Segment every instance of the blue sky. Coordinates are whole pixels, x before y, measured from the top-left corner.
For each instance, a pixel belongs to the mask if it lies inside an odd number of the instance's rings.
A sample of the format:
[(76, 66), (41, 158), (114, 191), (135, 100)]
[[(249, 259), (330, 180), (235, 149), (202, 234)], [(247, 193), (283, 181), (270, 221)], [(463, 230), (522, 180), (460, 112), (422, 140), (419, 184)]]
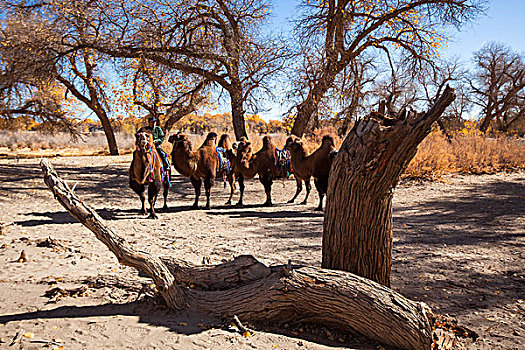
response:
[[(473, 52), (478, 50), (485, 42), (492, 41), (500, 41), (509, 45), (515, 50), (521, 51), (525, 51), (525, 0), (493, 0), (489, 2), (489, 8), (486, 15), (479, 18), (473, 23), (465, 26), (460, 32), (455, 32), (453, 39), (443, 51), (443, 56), (447, 57), (456, 56), (460, 56), (465, 59), (471, 58)], [(297, 0), (274, 0), (273, 19), (272, 25), (277, 29), (281, 28), (285, 30), (291, 26), (287, 21), (294, 16), (297, 11), (296, 6), (301, 2)]]
[[(459, 31), (452, 29), (452, 39), (441, 53), (442, 57), (449, 58), (458, 56), (465, 61), (469, 61), (472, 57), (474, 52), (480, 49), (486, 41), (500, 41), (518, 51), (525, 52), (525, 0), (492, 0), (488, 5), (489, 7), (485, 15), (480, 17), (473, 23), (466, 25)], [(298, 12), (297, 5), (301, 2), (298, 0), (274, 0), (273, 17), (270, 27), (285, 33), (293, 28), (293, 24), (289, 22)], [(270, 103), (267, 111), (262, 111), (258, 114), (265, 120), (274, 119), (281, 119), (283, 113), (287, 112), (289, 106), (282, 106), (278, 103)]]

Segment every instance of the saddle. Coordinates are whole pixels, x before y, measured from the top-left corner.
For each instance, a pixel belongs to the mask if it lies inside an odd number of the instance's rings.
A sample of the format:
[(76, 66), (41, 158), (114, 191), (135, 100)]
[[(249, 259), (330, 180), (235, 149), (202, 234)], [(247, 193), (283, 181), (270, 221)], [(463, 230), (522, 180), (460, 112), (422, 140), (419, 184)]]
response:
[(275, 165), (278, 172), (279, 177), (286, 178), (290, 177), (290, 153), (289, 151), (285, 149), (281, 150), (277, 148), (275, 150), (275, 155), (276, 163)]
[(217, 172), (222, 172), (222, 171), (226, 172), (230, 172), (231, 168), (230, 160), (227, 158), (226, 153), (226, 149), (225, 149), (221, 147), (216, 147), (216, 150), (219, 161)]

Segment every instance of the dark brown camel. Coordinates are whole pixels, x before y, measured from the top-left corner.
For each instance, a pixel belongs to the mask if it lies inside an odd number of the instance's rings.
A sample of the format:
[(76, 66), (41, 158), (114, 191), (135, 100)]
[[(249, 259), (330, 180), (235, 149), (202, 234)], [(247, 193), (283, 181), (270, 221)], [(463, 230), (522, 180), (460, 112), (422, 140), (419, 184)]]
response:
[(327, 191), (328, 179), (333, 157), (336, 151), (333, 136), (325, 135), (322, 140), (322, 144), (317, 150), (310, 154), (300, 138), (295, 136), (291, 136), (287, 139), (285, 147), (290, 151), (292, 169), (297, 182), (297, 190), (294, 197), (288, 202), (292, 204), (302, 190), (302, 181), (305, 181), (306, 193), (305, 198), (301, 204), (306, 204), (311, 189), (310, 178), (313, 177), (316, 188), (319, 194), (319, 205), (315, 210), (322, 210), (323, 198)]
[[(201, 192), (200, 188), (203, 181), (206, 195), (206, 210), (211, 208), (210, 202), (211, 188), (213, 186), (215, 179), (223, 176), (227, 176), (231, 191), (227, 205), (231, 204), (234, 189), (233, 176), (231, 169), (220, 169), (218, 150), (216, 148), (217, 134), (213, 132), (209, 133), (200, 148), (195, 151), (192, 150), (192, 145), (187, 135), (179, 132), (169, 137), (168, 141), (173, 144), (172, 155), (172, 162), (176, 170), (182, 175), (189, 178), (195, 190), (195, 200), (192, 208), (198, 208), (198, 202)], [(230, 147), (231, 143), (228, 137), (223, 135), (221, 141), (223, 148)]]
[(151, 134), (146, 132), (138, 132), (135, 134), (136, 140), (136, 149), (133, 153), (133, 158), (129, 172), (129, 184), (132, 190), (138, 194), (142, 203), (140, 213), (144, 215), (146, 213), (145, 206), (145, 193), (146, 185), (148, 188), (148, 201), (150, 205), (149, 214), (149, 218), (157, 219), (154, 208), (157, 196), (163, 186), (164, 205), (162, 209), (167, 210), (167, 197), (169, 189), (169, 180), (167, 176), (163, 176), (162, 171), (162, 161), (153, 143), (153, 139)]
[(259, 179), (265, 188), (266, 200), (264, 206), (272, 206), (271, 191), (271, 187), (274, 179), (282, 177), (282, 172), (277, 168), (275, 152), (276, 146), (273, 140), (270, 136), (264, 136), (263, 141), (263, 146), (257, 153), (253, 154), (251, 142), (243, 137), (235, 144), (236, 154), (230, 150), (228, 154), (232, 164), (233, 172), (239, 183), (240, 197), (237, 206), (243, 206), (244, 182), (244, 178), (254, 178), (258, 173)]

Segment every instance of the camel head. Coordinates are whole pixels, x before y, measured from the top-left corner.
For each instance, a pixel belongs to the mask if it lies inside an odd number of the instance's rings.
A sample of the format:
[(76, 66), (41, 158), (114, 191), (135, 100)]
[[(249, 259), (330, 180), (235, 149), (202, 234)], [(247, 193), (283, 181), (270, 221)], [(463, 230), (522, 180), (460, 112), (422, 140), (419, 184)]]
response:
[(291, 152), (301, 150), (305, 147), (304, 146), (302, 139), (296, 136), (292, 135), (286, 140), (285, 147), (283, 147)]
[(168, 138), (168, 142), (172, 143), (173, 145), (173, 149), (180, 147), (191, 150), (191, 142), (189, 139), (188, 135), (185, 134), (181, 132), (177, 132), (179, 133), (173, 134)]
[(243, 143), (247, 143), (248, 141), (248, 139), (247, 138), (243, 136), (244, 137), (242, 137), (237, 141), (232, 144), (232, 149), (237, 150), (239, 145), (239, 144)]
[(143, 131), (140, 131), (135, 134), (135, 138), (136, 138), (135, 144), (138, 150), (144, 153), (148, 152), (151, 148), (153, 144), (153, 138), (151, 134), (147, 132)]

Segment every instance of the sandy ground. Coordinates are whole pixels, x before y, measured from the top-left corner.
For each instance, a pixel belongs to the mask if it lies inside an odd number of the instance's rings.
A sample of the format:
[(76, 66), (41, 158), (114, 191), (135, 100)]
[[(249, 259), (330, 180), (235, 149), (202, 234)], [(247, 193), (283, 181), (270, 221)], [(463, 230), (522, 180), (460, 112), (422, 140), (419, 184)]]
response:
[[(0, 240), (0, 348), (40, 349), (45, 344), (34, 341), (55, 339), (67, 349), (171, 348), (176, 349), (333, 349), (337, 348), (378, 349), (377, 345), (361, 344), (354, 338), (340, 336), (325, 329), (315, 329), (284, 324), (270, 330), (260, 326), (252, 337), (246, 338), (236, 332), (220, 329), (221, 321), (194, 314), (167, 312), (155, 298), (140, 296), (130, 285), (93, 284), (98, 277), (149, 282), (130, 268), (120, 266), (114, 256), (85, 228), (74, 220), (52, 197), (43, 182), (37, 159), (2, 159), (0, 163), (0, 223), (15, 223), (4, 228)], [(394, 202), (394, 245), (392, 275), (393, 288), (410, 298), (425, 301), (437, 312), (449, 314), (481, 335), (471, 349), (523, 349), (525, 345), (525, 173), (475, 176), (451, 176), (446, 182), (401, 184), (396, 191)], [(60, 175), (76, 186), (77, 194), (100, 213), (115, 230), (139, 249), (161, 255), (170, 255), (199, 264), (207, 256), (214, 264), (241, 254), (252, 254), (266, 263), (286, 263), (289, 258), (295, 263), (320, 265), (321, 251), (322, 214), (313, 211), (317, 203), (317, 194), (313, 191), (307, 206), (284, 204), (295, 192), (295, 181), (276, 182), (273, 188), (275, 207), (261, 208), (255, 205), (264, 202), (263, 186), (256, 180), (248, 181), (245, 202), (250, 205), (243, 209), (222, 207), (229, 191), (220, 183), (213, 188), (213, 210), (188, 210), (194, 195), (188, 180), (176, 176), (170, 193), (168, 213), (161, 213), (158, 221), (152, 221), (138, 215), (139, 200), (127, 185), (127, 170), (131, 159), (128, 155), (119, 157), (78, 157), (56, 158), (52, 161)], [(67, 288), (86, 286), (84, 296), (62, 298), (53, 304), (43, 293), (57, 286)], [(52, 235), (63, 247), (39, 247), (38, 242)], [(27, 254), (28, 262), (17, 262), (22, 250)], [(18, 332), (20, 339), (9, 347)]]

